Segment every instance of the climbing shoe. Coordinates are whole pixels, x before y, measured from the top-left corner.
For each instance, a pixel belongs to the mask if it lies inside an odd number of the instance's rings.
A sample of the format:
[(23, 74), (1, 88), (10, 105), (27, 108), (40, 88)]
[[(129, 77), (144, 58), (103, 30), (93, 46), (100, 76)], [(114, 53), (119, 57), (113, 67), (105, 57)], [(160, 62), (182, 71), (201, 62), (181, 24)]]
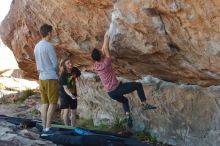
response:
[(155, 106), (148, 104), (143, 104), (142, 107), (143, 110), (147, 110), (156, 109), (156, 106)]

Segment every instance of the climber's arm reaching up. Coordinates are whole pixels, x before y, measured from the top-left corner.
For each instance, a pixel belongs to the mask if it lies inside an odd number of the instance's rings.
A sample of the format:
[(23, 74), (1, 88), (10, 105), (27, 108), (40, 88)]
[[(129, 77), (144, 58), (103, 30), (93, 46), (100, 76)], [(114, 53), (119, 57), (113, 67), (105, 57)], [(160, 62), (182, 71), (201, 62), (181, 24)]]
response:
[(108, 31), (105, 33), (104, 40), (102, 48), (102, 51), (103, 55), (109, 58), (112, 56), (110, 56), (109, 47), (109, 38)]

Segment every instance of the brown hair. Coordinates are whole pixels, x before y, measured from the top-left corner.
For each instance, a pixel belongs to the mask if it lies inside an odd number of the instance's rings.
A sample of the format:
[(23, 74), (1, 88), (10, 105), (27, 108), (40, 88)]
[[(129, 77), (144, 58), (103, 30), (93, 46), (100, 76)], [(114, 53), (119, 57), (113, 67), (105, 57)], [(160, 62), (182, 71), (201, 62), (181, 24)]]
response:
[(66, 72), (65, 62), (68, 60), (70, 60), (70, 58), (68, 57), (64, 57), (60, 60), (59, 69), (59, 74), (60, 76), (64, 73)]
[(47, 36), (50, 31), (51, 33), (53, 29), (51, 25), (47, 24), (43, 24), (40, 28), (40, 32), (42, 36), (42, 37), (46, 37)]

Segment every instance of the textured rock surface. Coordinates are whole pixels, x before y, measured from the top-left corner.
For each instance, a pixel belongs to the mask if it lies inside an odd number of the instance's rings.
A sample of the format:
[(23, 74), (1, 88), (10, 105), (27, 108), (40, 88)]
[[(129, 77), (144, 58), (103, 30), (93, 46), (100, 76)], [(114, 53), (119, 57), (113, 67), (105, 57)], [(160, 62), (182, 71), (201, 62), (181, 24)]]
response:
[(51, 1), (37, 0), (21, 0), (23, 1), (14, 0), (12, 3), (10, 12), (1, 26), (1, 34), (3, 42), (13, 51), (20, 68), (25, 71), (24, 76), (31, 78), (37, 78), (37, 72), (36, 72), (34, 56), (33, 52), (36, 42), (40, 40), (40, 35), (38, 31), (39, 27), (44, 23), (48, 23), (54, 26), (54, 37), (53, 42), (57, 49), (57, 54), (58, 52), (60, 58), (63, 54), (68, 55), (72, 54), (75, 62), (78, 66), (86, 67), (88, 70), (92, 63), (90, 58), (89, 49), (96, 47), (100, 47), (103, 39), (103, 35), (108, 26), (110, 18), (110, 14), (112, 5), (108, 0), (97, 0), (92, 2), (88, 1), (70, 1), (72, 0), (65, 1), (55, 0)]
[[(8, 123), (2, 119), (0, 119), (0, 145), (3, 146), (39, 146), (43, 145), (54, 146), (58, 146), (50, 141), (47, 141), (40, 138), (39, 135), (39, 130), (36, 128), (23, 129), (16, 127), (16, 125)], [(28, 98), (24, 103), (20, 104), (9, 104), (14, 102), (9, 100), (13, 100), (13, 98), (18, 98), (18, 95), (10, 95), (12, 96), (8, 96), (6, 100), (10, 101), (8, 104), (5, 105), (1, 103), (0, 106), (0, 113), (1, 115), (5, 115), (30, 119), (39, 119), (40, 117), (41, 116), (36, 114), (36, 110), (39, 108), (39, 104), (40, 100), (39, 96), (33, 95)], [(35, 114), (33, 114), (34, 112), (35, 110)]]
[[(133, 130), (143, 130), (148, 131), (153, 135), (157, 137), (159, 141), (163, 141), (163, 142), (178, 146), (215, 146), (220, 145), (219, 136), (220, 114), (220, 86), (213, 86), (206, 88), (195, 85), (178, 85), (173, 83), (167, 82), (149, 76), (140, 81), (144, 84), (145, 92), (147, 96), (147, 101), (152, 104), (155, 104), (158, 108), (153, 111), (141, 111), (140, 102), (136, 93), (126, 95), (130, 102), (132, 114), (134, 118), (134, 126)], [(81, 97), (79, 100), (79, 106), (78, 110), (81, 116), (94, 119), (94, 124), (99, 124), (103, 121), (112, 122), (116, 116), (123, 116), (122, 107), (118, 102), (114, 101), (108, 97), (99, 81), (91, 74), (86, 74), (78, 83), (79, 94)], [(122, 81), (127, 81), (123, 79)]]
[(26, 130), (28, 129), (20, 129), (16, 128), (16, 126), (12, 124), (6, 122), (0, 121), (0, 129), (1, 127), (0, 136), (1, 136), (0, 141), (0, 145), (3, 146), (36, 146), (45, 145), (52, 146), (56, 146), (58, 145), (51, 143), (53, 142), (43, 140), (39, 138), (39, 134), (38, 130), (34, 128), (32, 129)]
[(112, 38), (111, 43), (112, 49), (116, 52), (118, 64), (124, 64), (124, 66), (134, 72), (135, 75), (141, 76), (145, 74), (151, 74), (155, 76), (160, 77), (165, 80), (194, 84), (205, 85), (218, 84), (220, 71), (219, 66), (220, 61), (219, 54), (219, 42), (220, 38), (219, 31), (219, 12), (220, 6), (217, 0), (212, 1), (192, 0), (187, 1), (183, 0), (178, 1), (172, 0), (160, 1), (156, 0), (142, 0), (138, 1), (122, 0), (115, 3), (112, 15), (111, 28), (111, 34)]
[(220, 5), (218, 0), (199, 1), (191, 0), (187, 1), (183, 0), (178, 1), (172, 0), (161, 1), (149, 0), (122, 0), (118, 1), (98, 0), (89, 1), (87, 0), (65, 1), (21, 0), (23, 1), (14, 0), (11, 6), (11, 10), (1, 26), (1, 35), (3, 40), (14, 52), (20, 68), (23, 69), (26, 77), (37, 78), (33, 53), (34, 46), (40, 38), (38, 29), (42, 23), (48, 23), (54, 25), (54, 38), (53, 42), (56, 46), (59, 57), (64, 54), (71, 55), (77, 65), (88, 71), (91, 70), (92, 63), (90, 57), (90, 52), (92, 48), (101, 46), (105, 30), (110, 27), (111, 43), (110, 45), (115, 57), (114, 61), (115, 67), (120, 75), (132, 79), (137, 79), (149, 74), (169, 81), (208, 86), (220, 83), (219, 52), (220, 39), (219, 30), (219, 17)]
[[(101, 47), (105, 30), (110, 27), (110, 46), (113, 56), (114, 68), (119, 76), (129, 79), (140, 79), (140, 81), (145, 82), (145, 90), (149, 98), (149, 102), (157, 105), (159, 109), (143, 113), (139, 107), (140, 103), (135, 94), (128, 95), (136, 97), (129, 98), (133, 103), (131, 106), (135, 121), (135, 130), (146, 130), (157, 136), (160, 140), (180, 146), (188, 145), (193, 146), (197, 145), (202, 146), (215, 146), (220, 145), (219, 136), (220, 125), (219, 96), (219, 86), (214, 86), (220, 84), (220, 70), (219, 66), (220, 62), (219, 44), (220, 40), (219, 26), (220, 22), (220, 2), (217, 0), (145, 0), (115, 0), (111, 1), (107, 0), (68, 0), (64, 1), (54, 0), (14, 0), (9, 14), (1, 25), (1, 36), (4, 42), (14, 52), (20, 68), (23, 69), (26, 77), (37, 78), (33, 50), (35, 44), (40, 38), (38, 29), (42, 23), (48, 23), (53, 25), (54, 29), (54, 37), (53, 42), (57, 49), (58, 57), (65, 55), (71, 55), (75, 65), (79, 66), (82, 70), (91, 71), (92, 63), (90, 56), (90, 52), (93, 47)], [(82, 97), (79, 107), (80, 115), (95, 118), (95, 123), (99, 124), (101, 119), (112, 119), (115, 113), (120, 114), (121, 106), (116, 102), (111, 100), (104, 91), (98, 79), (89, 75), (78, 82), (79, 86), (79, 92)], [(144, 77), (150, 74), (163, 80)], [(200, 87), (200, 85), (209, 87)], [(161, 80), (171, 81), (165, 82)]]

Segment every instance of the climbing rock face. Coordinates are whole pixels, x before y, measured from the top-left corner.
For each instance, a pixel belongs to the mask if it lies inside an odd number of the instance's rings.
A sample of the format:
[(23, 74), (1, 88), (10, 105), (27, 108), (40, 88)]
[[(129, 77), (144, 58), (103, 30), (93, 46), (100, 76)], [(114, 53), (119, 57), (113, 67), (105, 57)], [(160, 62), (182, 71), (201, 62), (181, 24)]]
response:
[[(220, 86), (212, 86), (207, 88), (195, 85), (183, 85), (185, 84), (178, 85), (173, 83), (162, 81), (153, 77), (148, 76), (143, 79), (138, 81), (143, 83), (145, 93), (147, 94), (147, 103), (157, 106), (157, 109), (144, 111), (141, 108), (141, 104), (136, 92), (124, 95), (129, 101), (134, 124), (133, 131), (146, 131), (151, 133), (151, 135), (156, 137), (158, 141), (161, 141), (176, 146), (216, 146), (220, 145), (219, 137), (220, 123), (219, 119), (220, 117), (220, 97), (219, 99), (220, 91)], [(119, 118), (123, 119), (124, 115), (122, 107), (120, 103), (113, 100), (108, 96), (100, 82), (96, 78), (93, 74), (89, 76), (83, 73), (82, 78), (77, 82), (79, 98), (79, 102), (78, 111), (82, 117), (93, 119), (95, 125), (110, 123), (114, 123), (115, 118)], [(121, 79), (122, 82), (127, 82), (130, 80)]]
[(31, 78), (38, 78), (35, 62), (34, 55), (34, 47), (37, 42), (41, 39), (39, 31), (40, 26), (45, 23), (51, 24), (53, 27), (53, 34), (54, 36), (52, 42), (56, 47), (58, 56), (59, 58), (65, 55), (71, 55), (74, 60), (74, 64), (78, 66), (84, 67), (89, 69), (89, 66), (91, 66), (92, 62), (90, 58), (90, 49), (96, 47), (100, 48), (103, 40), (103, 35), (108, 26), (110, 22), (110, 14), (112, 8), (112, 4), (107, 0), (98, 0), (91, 2), (87, 0), (85, 1), (72, 1), (70, 0), (66, 1), (52, 0), (54, 1), (30, 0), (24, 0), (20, 1), (14, 0), (11, 5), (11, 9), (8, 15), (2, 23), (1, 28), (1, 34), (3, 42), (13, 51), (20, 68), (24, 71), (24, 76)]
[[(157, 110), (143, 113), (140, 108), (140, 104), (136, 94), (129, 94), (129, 99), (131, 102), (131, 108), (134, 118), (135, 130), (144, 130), (149, 131), (161, 140), (178, 146), (185, 145), (198, 145), (202, 146), (213, 145), (220, 145), (219, 138), (219, 86), (214, 86), (220, 84), (220, 43), (220, 4), (219, 0), (121, 0), (67, 0), (63, 1), (57, 0), (13, 0), (10, 11), (1, 25), (0, 31), (2, 40), (14, 53), (20, 68), (24, 71), (24, 76), (37, 79), (38, 75), (36, 70), (33, 50), (35, 45), (40, 39), (39, 27), (44, 23), (51, 24), (54, 29), (52, 42), (56, 48), (57, 53), (59, 58), (66, 55), (71, 57), (75, 66), (77, 66), (83, 71), (93, 72), (93, 61), (91, 60), (90, 53), (94, 47), (101, 48), (105, 31), (108, 29), (110, 37), (110, 47), (113, 63), (113, 67), (116, 71), (117, 75), (125, 79), (136, 80), (145, 83), (144, 86), (149, 102), (158, 106)], [(108, 97), (99, 80), (95, 77), (90, 81), (87, 77), (78, 82), (80, 96), (84, 97), (79, 102), (79, 109), (82, 116), (87, 116), (95, 119), (95, 123), (99, 124), (102, 119), (108, 119), (112, 120), (113, 114), (123, 110), (119, 104)], [(159, 78), (155, 80), (147, 77), (149, 75)]]
[(200, 0), (196, 1), (192, 0), (187, 1), (183, 0), (178, 1), (172, 0), (161, 1), (149, 0), (122, 0), (118, 1), (98, 0), (90, 1), (86, 0), (64, 1), (52, 0), (54, 1), (24, 0), (21, 1), (15, 0), (12, 3), (10, 12), (1, 25), (1, 36), (5, 44), (13, 50), (20, 67), (23, 70), (26, 77), (37, 78), (33, 50), (36, 43), (40, 40), (39, 27), (44, 23), (50, 23), (54, 28), (54, 38), (51, 42), (57, 47), (58, 57), (65, 55), (70, 55), (76, 65), (88, 71), (92, 70), (92, 61), (90, 57), (91, 50), (95, 47), (100, 48), (102, 44), (104, 32), (109, 28), (110, 40), (110, 48), (113, 55), (114, 67), (119, 75), (123, 76), (130, 79), (139, 79), (146, 75), (152, 75), (168, 81), (206, 86), (219, 84), (220, 80), (219, 57), (219, 42), (220, 37), (219, 30), (219, 20), (220, 3), (216, 0), (210, 0), (206, 1)]
[(192, 0), (187, 1), (183, 0), (178, 1), (174, 0), (159, 1), (151, 0), (129, 1), (131, 0), (121, 0), (114, 4), (114, 9), (112, 13), (112, 18), (110, 30), (111, 34), (111, 49), (115, 51), (117, 56), (117, 63), (124, 66), (137, 76), (142, 76), (148, 74), (156, 76), (168, 81), (202, 85), (206, 85), (219, 84), (219, 77), (220, 69), (218, 64), (220, 63), (219, 52), (220, 33), (219, 32), (219, 21), (220, 3), (216, 0), (212, 1)]

